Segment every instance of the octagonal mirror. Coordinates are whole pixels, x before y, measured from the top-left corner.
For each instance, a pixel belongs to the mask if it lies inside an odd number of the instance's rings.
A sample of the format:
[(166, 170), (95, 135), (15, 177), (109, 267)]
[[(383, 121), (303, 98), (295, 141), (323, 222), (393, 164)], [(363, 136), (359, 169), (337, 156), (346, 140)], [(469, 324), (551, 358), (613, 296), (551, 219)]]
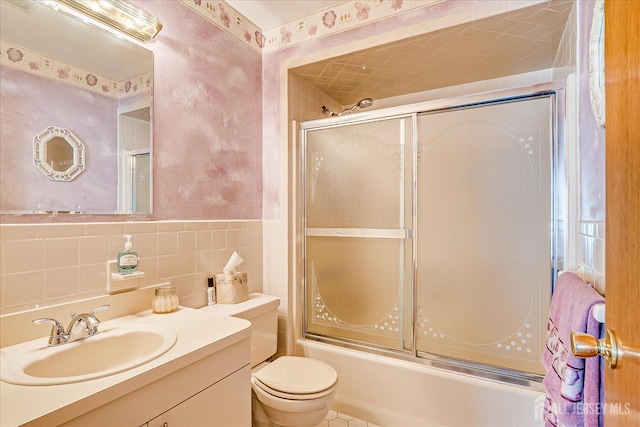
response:
[(52, 126), (50, 126), (35, 136), (33, 142), (33, 162), (37, 169), (49, 179), (55, 181), (71, 181), (84, 171), (85, 167), (85, 150), (84, 145), (69, 129)]

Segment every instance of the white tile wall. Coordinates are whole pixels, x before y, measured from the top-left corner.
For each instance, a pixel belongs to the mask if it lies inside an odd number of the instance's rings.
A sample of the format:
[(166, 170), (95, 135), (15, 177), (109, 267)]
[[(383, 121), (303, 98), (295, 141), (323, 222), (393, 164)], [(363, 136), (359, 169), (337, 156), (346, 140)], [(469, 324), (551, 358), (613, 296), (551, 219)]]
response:
[(322, 106), (326, 106), (329, 109), (335, 112), (342, 112), (343, 106), (328, 96), (310, 83), (298, 76), (289, 74), (289, 116), (290, 120), (305, 121), (328, 117), (322, 113)]
[(579, 271), (584, 281), (592, 284), (601, 294), (605, 294), (605, 223), (601, 222), (579, 222), (578, 234), (576, 243), (577, 251), (576, 255)]
[(107, 262), (115, 259), (124, 246), (124, 234), (133, 234), (134, 247), (140, 258), (139, 270), (145, 272), (145, 277), (139, 280), (138, 286), (149, 286), (170, 281), (175, 286), (183, 305), (198, 307), (206, 304), (206, 280), (209, 274), (220, 272), (233, 252), (237, 251), (244, 260), (241, 269), (248, 272), (250, 292), (261, 292), (263, 288), (263, 244), (262, 221), (163, 221), (157, 222), (96, 223), (76, 224), (0, 224), (0, 313), (4, 314), (107, 294)]
[[(263, 289), (265, 293), (280, 297), (280, 303), (278, 329), (278, 355), (287, 354), (287, 326), (286, 317), (289, 310), (289, 296), (291, 291), (288, 274), (288, 253), (287, 220), (284, 216), (281, 220), (264, 221), (262, 231), (263, 245)], [(322, 114), (322, 105), (333, 111), (341, 111), (344, 107), (300, 77), (289, 74), (288, 87), (289, 121), (305, 121), (327, 117)], [(285, 196), (281, 201), (281, 209), (286, 213), (289, 187), (282, 189)], [(288, 176), (287, 169), (281, 171), (282, 176)]]
[(149, 121), (146, 121), (123, 115), (121, 117), (120, 129), (121, 141), (124, 141), (123, 146), (125, 150), (140, 150), (149, 148), (149, 142), (151, 142)]
[(286, 223), (279, 221), (263, 221), (263, 289), (266, 294), (276, 296), (280, 298), (280, 306), (278, 320), (278, 345), (277, 356), (287, 354), (287, 328), (286, 317), (288, 309), (288, 297), (289, 293), (288, 274), (288, 257), (287, 234)]

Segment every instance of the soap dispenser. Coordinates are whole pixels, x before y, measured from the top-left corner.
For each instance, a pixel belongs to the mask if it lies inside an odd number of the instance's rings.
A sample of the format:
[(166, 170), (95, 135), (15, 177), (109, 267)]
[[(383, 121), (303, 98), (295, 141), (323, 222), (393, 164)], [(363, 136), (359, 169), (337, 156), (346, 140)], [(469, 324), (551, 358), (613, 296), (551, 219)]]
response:
[(124, 247), (124, 250), (118, 253), (117, 260), (117, 266), (119, 274), (129, 274), (133, 273), (137, 270), (138, 266), (138, 257), (137, 252), (132, 250), (133, 246), (131, 241), (132, 235), (123, 235), (127, 240)]

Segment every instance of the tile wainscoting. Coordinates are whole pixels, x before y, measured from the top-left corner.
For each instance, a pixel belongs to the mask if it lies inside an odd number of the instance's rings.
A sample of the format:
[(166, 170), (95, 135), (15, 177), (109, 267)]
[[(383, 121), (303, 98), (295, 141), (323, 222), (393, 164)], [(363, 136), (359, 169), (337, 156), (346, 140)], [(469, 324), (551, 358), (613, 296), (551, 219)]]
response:
[(145, 273), (144, 278), (138, 279), (138, 288), (168, 282), (176, 287), (182, 305), (198, 307), (206, 304), (207, 277), (213, 273), (220, 272), (233, 252), (237, 251), (244, 260), (241, 269), (248, 272), (250, 292), (261, 292), (263, 288), (263, 221), (172, 221), (104, 223), (28, 224), (0, 224), (0, 288), (1, 292), (0, 315), (107, 294), (108, 261), (114, 261), (126, 242), (123, 235), (132, 234), (134, 247), (139, 256), (139, 270)]

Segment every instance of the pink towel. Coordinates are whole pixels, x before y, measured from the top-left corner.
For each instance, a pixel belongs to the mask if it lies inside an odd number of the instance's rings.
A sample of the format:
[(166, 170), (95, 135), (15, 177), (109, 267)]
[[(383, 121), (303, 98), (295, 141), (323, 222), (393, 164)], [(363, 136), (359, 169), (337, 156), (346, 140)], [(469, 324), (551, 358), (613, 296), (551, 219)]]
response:
[(543, 351), (542, 362), (546, 372), (543, 382), (547, 392), (544, 411), (545, 426), (582, 427), (596, 427), (602, 425), (600, 399), (601, 379), (600, 358), (583, 359), (574, 357), (571, 350), (570, 336), (572, 331), (583, 332), (600, 337), (601, 324), (592, 317), (591, 309), (594, 304), (604, 302), (604, 298), (573, 273), (564, 273), (558, 278), (551, 302), (547, 330), (546, 347)]

